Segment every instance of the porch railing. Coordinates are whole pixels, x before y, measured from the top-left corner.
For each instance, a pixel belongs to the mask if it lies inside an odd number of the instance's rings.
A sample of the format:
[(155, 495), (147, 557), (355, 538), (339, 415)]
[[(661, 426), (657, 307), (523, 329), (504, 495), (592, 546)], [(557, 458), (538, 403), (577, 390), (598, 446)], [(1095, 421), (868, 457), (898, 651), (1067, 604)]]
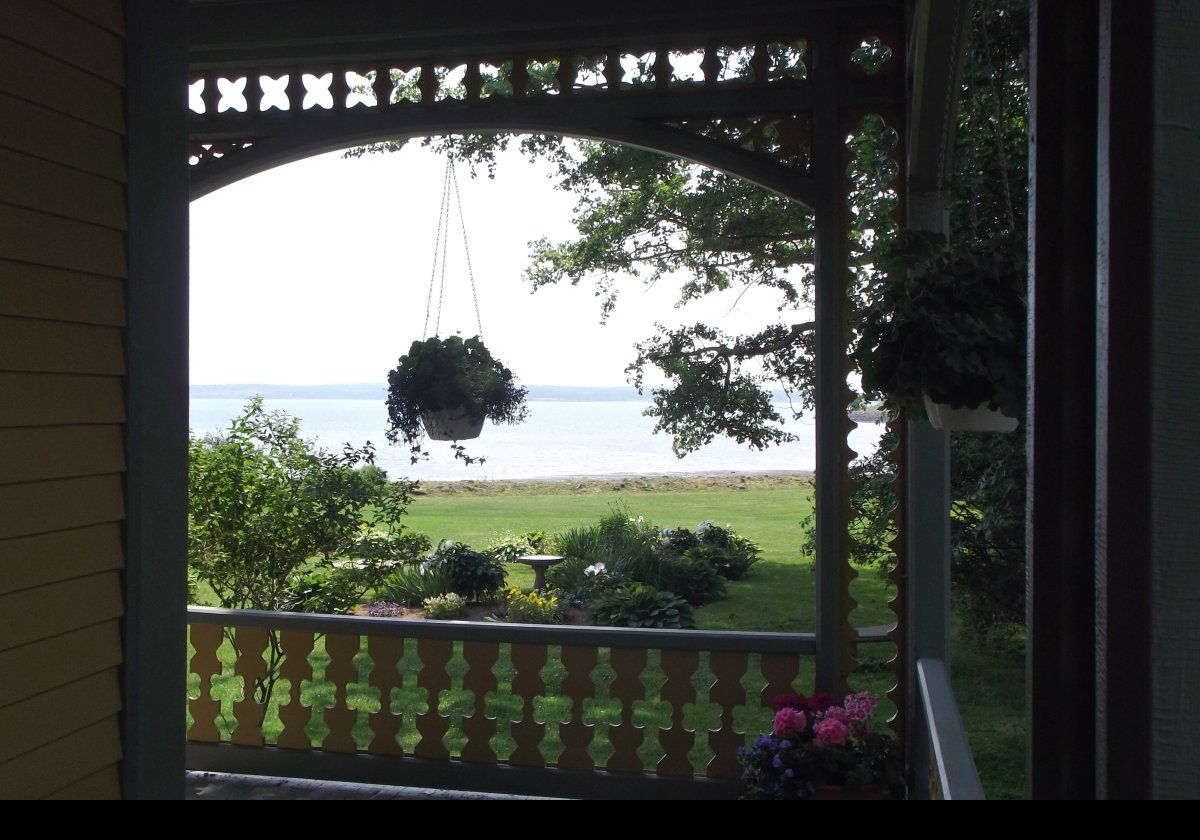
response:
[(769, 697), (811, 685), (816, 642), (812, 634), (741, 633), (420, 621), (223, 610), (189, 608), (190, 642), (188, 761), (191, 769), (486, 791), (590, 797), (733, 797), (740, 791), (737, 749), (770, 725)]
[(929, 742), (930, 798), (944, 800), (981, 800), (985, 798), (959, 710), (953, 694), (949, 670), (945, 662), (938, 659), (918, 659), (916, 666), (924, 723)]

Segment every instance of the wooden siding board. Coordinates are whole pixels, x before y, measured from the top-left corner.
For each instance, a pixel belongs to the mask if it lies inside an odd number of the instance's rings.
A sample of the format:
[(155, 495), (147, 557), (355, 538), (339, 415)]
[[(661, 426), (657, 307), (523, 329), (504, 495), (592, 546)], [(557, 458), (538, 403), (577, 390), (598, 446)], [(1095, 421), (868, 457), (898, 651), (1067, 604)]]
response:
[(123, 183), (127, 178), (122, 135), (89, 124), (0, 91), (0, 146), (34, 156), (55, 161), (82, 171)]
[(122, 757), (118, 718), (114, 716), (79, 730), (0, 765), (0, 796), (12, 799), (35, 799), (49, 796), (76, 782), (89, 777), (115, 764)]
[(124, 10), (122, 0), (48, 0), (52, 4), (64, 9), (115, 34), (124, 36), (125, 32)]
[(0, 259), (0, 315), (110, 326), (123, 326), (125, 322), (124, 280), (97, 276)]
[(0, 429), (0, 484), (18, 483), (112, 474), (124, 471), (124, 444), (120, 425), (102, 426), (30, 427), (15, 429)]
[(0, 34), (0, 90), (58, 112), (119, 134), (124, 131), (124, 109), (121, 87), (78, 69), (4, 36)]
[(0, 202), (123, 231), (127, 225), (125, 210), (124, 189), (121, 183), (21, 152), (0, 148)]
[(118, 35), (60, 7), (41, 0), (5, 0), (0, 5), (0, 28), (7, 36), (71, 65), (118, 85), (124, 82), (123, 41)]
[(106, 719), (118, 713), (122, 707), (117, 672), (113, 669), (109, 669), (0, 709), (0, 763), (8, 761), (45, 743), (65, 736), (81, 727)]
[(121, 375), (125, 370), (125, 363), (121, 329), (116, 327), (76, 324), (35, 319), (12, 318), (0, 316), (0, 369), (15, 372), (35, 372)]
[(126, 417), (121, 377), (14, 373), (0, 372), (0, 391), (5, 397), (0, 403), (0, 427), (122, 423)]
[(0, 257), (43, 265), (114, 277), (124, 277), (126, 273), (125, 237), (120, 231), (13, 206), (0, 204)]
[(6, 650), (117, 618), (121, 615), (122, 592), (118, 573), (110, 572), (0, 596), (0, 650)]
[(115, 766), (111, 766), (70, 785), (63, 789), (47, 796), (47, 800), (113, 800), (121, 798), (120, 776)]
[(0, 540), (0, 595), (118, 569), (123, 566), (123, 552), (120, 523), (110, 523), (101, 525), (4, 540)]
[(0, 540), (23, 536), (120, 521), (124, 515), (123, 489), (120, 475), (111, 475), (0, 486)]
[(6, 675), (6, 679), (0, 681), (0, 708), (102, 671), (116, 668), (122, 662), (122, 648), (119, 624), (115, 619), (82, 628), (0, 652), (0, 674)]

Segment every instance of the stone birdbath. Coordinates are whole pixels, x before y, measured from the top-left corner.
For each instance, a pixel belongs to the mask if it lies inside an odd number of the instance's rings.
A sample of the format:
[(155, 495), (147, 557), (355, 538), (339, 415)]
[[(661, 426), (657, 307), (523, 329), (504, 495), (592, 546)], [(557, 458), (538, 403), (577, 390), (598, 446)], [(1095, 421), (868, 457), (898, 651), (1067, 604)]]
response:
[(531, 566), (534, 571), (535, 577), (534, 589), (539, 592), (543, 592), (546, 587), (545, 573), (547, 569), (564, 561), (565, 556), (534, 554), (532, 555), (523, 555), (516, 558), (517, 562)]

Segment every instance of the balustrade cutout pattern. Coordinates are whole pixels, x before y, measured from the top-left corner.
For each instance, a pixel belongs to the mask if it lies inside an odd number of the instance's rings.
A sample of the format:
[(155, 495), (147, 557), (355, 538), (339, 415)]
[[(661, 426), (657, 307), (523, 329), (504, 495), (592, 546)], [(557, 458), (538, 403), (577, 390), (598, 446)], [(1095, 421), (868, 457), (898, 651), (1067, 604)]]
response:
[[(738, 778), (737, 749), (770, 727), (769, 697), (795, 690), (811, 691), (812, 661), (799, 653), (756, 652), (752, 641), (745, 650), (702, 650), (704, 633), (697, 633), (698, 649), (572, 644), (571, 628), (558, 628), (563, 644), (487, 641), (477, 630), (469, 640), (415, 637), (419, 622), (389, 622), (387, 635), (338, 632), (319, 616), (286, 616), (287, 629), (191, 622), (187, 738), (193, 742), (454, 761), (682, 777)], [(498, 640), (512, 626), (495, 627)]]

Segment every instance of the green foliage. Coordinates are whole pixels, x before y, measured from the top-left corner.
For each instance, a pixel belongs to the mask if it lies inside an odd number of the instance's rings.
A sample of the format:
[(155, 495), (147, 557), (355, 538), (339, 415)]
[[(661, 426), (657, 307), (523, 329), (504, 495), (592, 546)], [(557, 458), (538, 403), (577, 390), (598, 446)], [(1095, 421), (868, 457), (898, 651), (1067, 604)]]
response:
[(419, 607), (427, 598), (444, 595), (454, 591), (454, 579), (449, 565), (431, 566), (421, 563), (400, 567), (384, 580), (377, 588), (377, 593), (381, 599), (409, 607)]
[(510, 531), (504, 531), (493, 535), (490, 539), (485, 552), (498, 562), (507, 563), (516, 562), (518, 557), (534, 554), (541, 553), (548, 547), (550, 540), (544, 532), (538, 531), (516, 534)]
[(687, 602), (673, 593), (660, 591), (644, 584), (634, 584), (602, 594), (589, 603), (589, 611), (594, 622), (600, 625), (645, 628), (690, 629), (695, 626), (692, 610)]
[(906, 230), (880, 254), (884, 278), (876, 285), (870, 306), (866, 308), (857, 354), (866, 391), (886, 393), (890, 406), (907, 411), (909, 417), (922, 417), (924, 396), (957, 407), (992, 406), (1013, 417), (1024, 416), (1025, 270), (1024, 246), (992, 241), (983, 247), (950, 249), (940, 235)]
[(511, 586), (503, 592), (501, 597), (505, 620), (514, 623), (541, 624), (561, 624), (565, 620), (566, 605), (557, 593), (541, 594), (535, 591), (525, 592)]
[(448, 573), (453, 583), (453, 591), (472, 601), (479, 601), (503, 588), (507, 575), (502, 565), (487, 554), (475, 551), (464, 544), (443, 540), (425, 563), (427, 570), (436, 574), (444, 571)]
[(702, 545), (687, 550), (682, 557), (700, 561), (710, 566), (716, 574), (726, 580), (735, 581), (744, 579), (749, 573), (753, 565), (760, 559), (761, 551), (751, 541), (740, 538), (740, 544), (724, 547)]
[[(401, 521), (410, 500), (410, 484), (382, 482), (355, 467), (372, 464), (375, 450), (369, 445), (332, 454), (301, 437), (299, 421), (281, 412), (268, 412), (256, 397), (220, 437), (192, 438), (189, 445), (189, 560), (194, 577), (209, 584), (223, 608), (286, 610), (305, 603), (311, 607), (346, 603), (352, 590), (361, 597), (399, 564), (413, 560), (429, 547), (426, 539), (405, 529)], [(313, 580), (303, 585), (309, 594), (300, 598), (293, 580), (311, 570), (323, 576), (325, 595), (317, 597)], [(372, 530), (361, 524), (370, 510)]]
[(289, 609), (293, 611), (327, 614), (344, 614), (350, 612), (357, 605), (362, 594), (356, 585), (352, 577), (346, 574), (339, 574), (337, 570), (303, 572), (293, 576), (289, 582)]
[(461, 595), (452, 592), (443, 595), (426, 598), (423, 603), (425, 618), (432, 620), (452, 620), (462, 618), (466, 615), (466, 600)]
[[(447, 410), (462, 410), (471, 417), (489, 419), (497, 423), (520, 423), (527, 417), (528, 411), (525, 405), (526, 389), (517, 385), (512, 372), (493, 357), (479, 337), (464, 339), (459, 336), (451, 336), (445, 339), (434, 337), (414, 342), (389, 375), (387, 406), (389, 417), (388, 440), (409, 445), (415, 459), (421, 455), (420, 445), (424, 435), (421, 419), (423, 413)], [(467, 456), (459, 446), (455, 455), (470, 463), (482, 460)]]
[(716, 566), (705, 557), (693, 555), (690, 551), (681, 556), (666, 556), (660, 559), (654, 571), (652, 583), (658, 589), (676, 594), (693, 606), (699, 606), (719, 600), (726, 595), (726, 583)]

